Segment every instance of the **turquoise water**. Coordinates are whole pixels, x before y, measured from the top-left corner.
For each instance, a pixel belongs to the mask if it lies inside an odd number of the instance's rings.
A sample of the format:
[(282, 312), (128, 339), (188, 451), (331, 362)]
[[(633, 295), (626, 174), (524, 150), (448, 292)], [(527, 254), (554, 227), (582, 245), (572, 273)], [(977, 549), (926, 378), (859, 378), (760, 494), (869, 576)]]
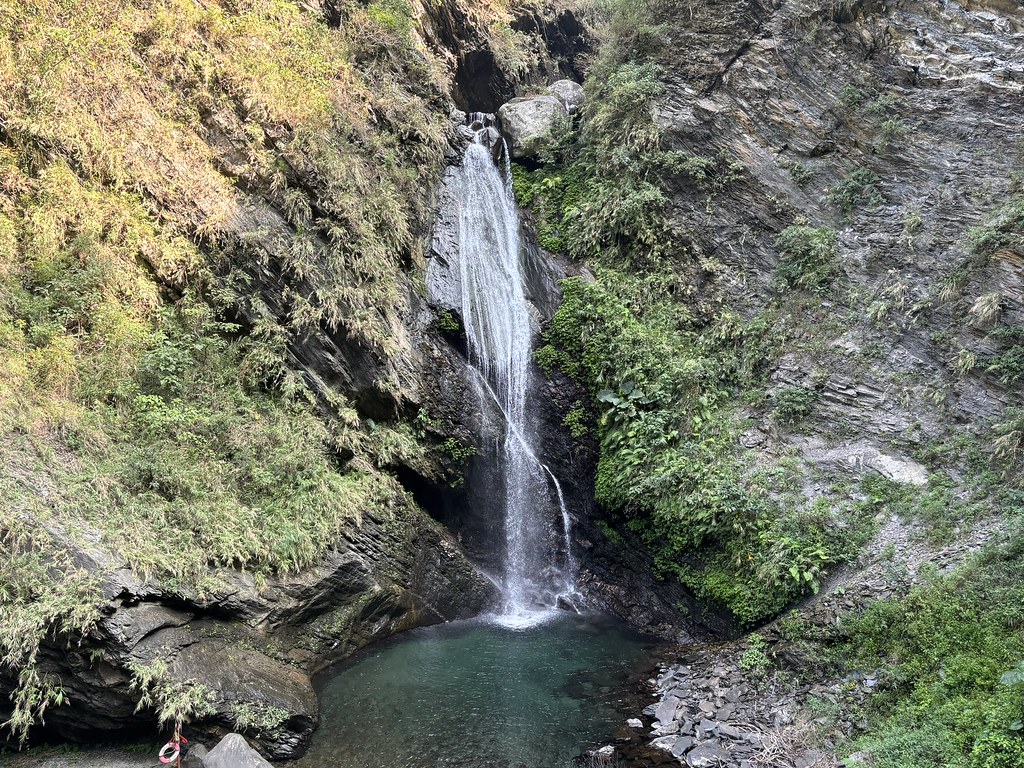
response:
[(305, 757), (292, 764), (298, 768), (563, 768), (584, 750), (610, 738), (613, 728), (627, 716), (620, 700), (626, 684), (642, 671), (655, 642), (601, 617), (560, 614), (543, 624), (521, 629), (507, 628), (482, 619), (415, 630), (366, 653), (337, 671), (321, 687), (321, 724)]

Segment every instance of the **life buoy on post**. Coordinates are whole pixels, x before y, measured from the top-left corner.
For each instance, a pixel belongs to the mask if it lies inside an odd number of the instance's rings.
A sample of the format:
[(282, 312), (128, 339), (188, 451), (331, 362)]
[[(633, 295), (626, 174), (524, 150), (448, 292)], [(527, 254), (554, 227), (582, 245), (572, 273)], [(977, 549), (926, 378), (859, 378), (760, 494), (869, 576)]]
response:
[(181, 743), (187, 743), (187, 739), (181, 736), (180, 732), (176, 732), (173, 738), (162, 747), (158, 755), (160, 762), (164, 764), (169, 764), (179, 761)]
[(161, 763), (165, 764), (169, 764), (176, 761), (180, 753), (180, 745), (172, 740), (167, 742), (161, 749), (158, 756)]

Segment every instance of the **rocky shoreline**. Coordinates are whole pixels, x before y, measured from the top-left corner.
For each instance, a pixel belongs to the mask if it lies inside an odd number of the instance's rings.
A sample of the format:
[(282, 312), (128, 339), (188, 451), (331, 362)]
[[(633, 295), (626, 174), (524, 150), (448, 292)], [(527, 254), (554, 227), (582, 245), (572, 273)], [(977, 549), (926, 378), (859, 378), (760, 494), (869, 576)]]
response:
[(643, 709), (642, 717), (629, 720), (646, 743), (671, 759), (666, 763), (631, 762), (625, 750), (619, 753), (629, 766), (684, 765), (693, 768), (732, 766), (739, 768), (837, 768), (844, 765), (841, 745), (865, 729), (868, 724), (850, 715), (855, 704), (862, 703), (879, 682), (875, 670), (835, 670), (823, 653), (844, 636), (843, 621), (861, 613), (871, 602), (898, 597), (924, 581), (925, 565), (944, 573), (950, 571), (1000, 536), (1004, 523), (998, 519), (985, 520), (952, 544), (934, 547), (920, 540), (913, 527), (893, 517), (884, 524), (858, 569), (837, 574), (819, 595), (738, 642), (684, 646), (664, 655), (657, 676), (646, 681), (656, 700)]

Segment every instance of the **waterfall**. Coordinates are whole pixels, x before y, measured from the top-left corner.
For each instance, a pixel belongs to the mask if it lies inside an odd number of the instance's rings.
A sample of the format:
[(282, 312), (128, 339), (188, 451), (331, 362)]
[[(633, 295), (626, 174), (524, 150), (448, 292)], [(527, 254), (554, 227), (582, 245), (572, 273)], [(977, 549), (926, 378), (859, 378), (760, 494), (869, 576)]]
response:
[(571, 552), (570, 521), (558, 479), (537, 457), (525, 399), (530, 385), (532, 341), (529, 310), (524, 290), (523, 253), (518, 212), (513, 199), (507, 164), (504, 174), (495, 163), (488, 145), (499, 139), (481, 116), (473, 115), (470, 123), (476, 138), (468, 147), (459, 174), (459, 258), (462, 310), (471, 364), (479, 375), (474, 383), (479, 399), (496, 403), (503, 417), (502, 435), (495, 451), (500, 470), (504, 539), (502, 586), (504, 598), (502, 614), (508, 624), (528, 624), (557, 605), (560, 599), (575, 598), (574, 577), (576, 568)]

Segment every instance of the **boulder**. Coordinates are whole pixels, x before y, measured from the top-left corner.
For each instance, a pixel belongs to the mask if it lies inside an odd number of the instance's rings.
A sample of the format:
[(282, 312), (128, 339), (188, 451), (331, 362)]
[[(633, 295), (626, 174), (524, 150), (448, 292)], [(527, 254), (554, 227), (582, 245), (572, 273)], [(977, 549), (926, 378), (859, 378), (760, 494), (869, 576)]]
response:
[(229, 733), (203, 758), (203, 768), (272, 768), (271, 764), (249, 745), (243, 736), (237, 733)]
[(714, 768), (717, 766), (724, 766), (729, 764), (729, 754), (715, 742), (709, 742), (696, 747), (691, 751), (686, 754), (686, 764), (691, 768)]
[(190, 747), (182, 761), (182, 768), (206, 768), (205, 761), (209, 753), (203, 744), (197, 743)]
[(671, 749), (671, 753), (674, 757), (679, 758), (686, 754), (694, 745), (694, 738), (687, 736), (679, 738)]
[(552, 145), (554, 139), (564, 128), (568, 120), (569, 112), (562, 100), (551, 94), (513, 99), (500, 107), (498, 114), (501, 128), (509, 142), (511, 155), (513, 159), (536, 158), (542, 150)]
[(565, 79), (555, 82), (547, 88), (547, 93), (559, 99), (569, 114), (575, 113), (584, 102), (584, 90), (581, 85), (571, 80)]
[(663, 724), (667, 724), (673, 720), (679, 700), (676, 696), (669, 696), (658, 706), (654, 714), (656, 719)]
[[(261, 746), (271, 758), (281, 759), (300, 754), (319, 721), (318, 701), (308, 675), (292, 666), (271, 658), (263, 653), (214, 638), (204, 638), (182, 648), (170, 665), (170, 671), (175, 679), (203, 681), (215, 694), (215, 707), (220, 720), (231, 720), (236, 706), (241, 703), (279, 713), (281, 723), (260, 739)], [(158, 633), (152, 642), (157, 644), (165, 633)]]

